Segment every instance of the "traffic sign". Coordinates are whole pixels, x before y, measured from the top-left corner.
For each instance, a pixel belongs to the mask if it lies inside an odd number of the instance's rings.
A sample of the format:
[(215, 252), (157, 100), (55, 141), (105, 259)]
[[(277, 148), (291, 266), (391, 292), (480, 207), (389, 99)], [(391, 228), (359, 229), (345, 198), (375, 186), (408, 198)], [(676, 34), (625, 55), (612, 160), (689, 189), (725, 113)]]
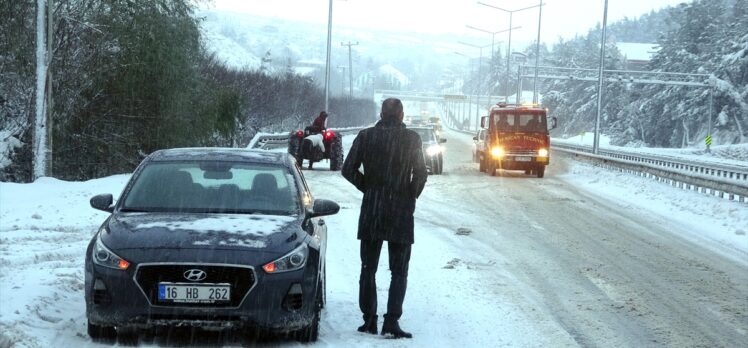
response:
[(710, 146), (712, 143), (712, 139), (711, 135), (707, 135), (705, 139), (705, 142), (707, 146)]

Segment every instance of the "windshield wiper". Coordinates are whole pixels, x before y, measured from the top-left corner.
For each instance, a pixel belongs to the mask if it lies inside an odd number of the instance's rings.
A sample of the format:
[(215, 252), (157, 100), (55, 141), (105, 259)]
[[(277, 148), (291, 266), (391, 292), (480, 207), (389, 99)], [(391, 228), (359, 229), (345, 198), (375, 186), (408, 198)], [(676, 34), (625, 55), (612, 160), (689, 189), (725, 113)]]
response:
[(119, 210), (121, 211), (119, 212), (153, 212), (149, 210), (148, 210), (132, 208), (123, 208)]

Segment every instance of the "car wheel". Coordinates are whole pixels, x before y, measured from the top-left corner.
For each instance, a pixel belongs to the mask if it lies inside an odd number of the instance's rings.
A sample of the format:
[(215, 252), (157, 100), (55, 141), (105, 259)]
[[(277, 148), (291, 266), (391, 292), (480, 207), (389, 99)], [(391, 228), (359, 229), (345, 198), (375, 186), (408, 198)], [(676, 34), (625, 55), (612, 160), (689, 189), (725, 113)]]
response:
[(330, 171), (340, 171), (342, 168), (344, 160), (344, 156), (342, 142), (342, 137), (336, 134), (333, 139), (330, 148)]
[(525, 169), (524, 173), (526, 174), (524, 175), (530, 175), (532, 173), (531, 169)]
[(435, 174), (440, 175), (443, 173), (443, 157), (440, 155), (439, 155), (436, 166), (437, 168), (437, 170)]
[(496, 168), (496, 161), (492, 159), (488, 161), (488, 166), (487, 171), (490, 176), (496, 176), (497, 169)]
[(486, 167), (485, 160), (480, 154), (478, 154), (479, 162), (479, 170), (480, 172), (484, 172), (486, 171)]
[(322, 280), (320, 280), (320, 284), (318, 284), (317, 293), (317, 302), (314, 311), (314, 315), (312, 321), (310, 325), (296, 332), (296, 340), (302, 343), (316, 342), (318, 338), (319, 334), (319, 326), (322, 306), (324, 286)]
[(139, 334), (136, 328), (117, 328), (117, 341), (119, 345), (126, 346), (137, 346), (139, 343)]
[(89, 321), (87, 324), (87, 331), (92, 340), (96, 342), (109, 342), (113, 343), (117, 337), (117, 333), (114, 327), (108, 326), (102, 326), (93, 324)]
[(288, 153), (292, 155), (296, 160), (300, 167), (302, 165), (303, 157), (302, 158), (300, 143), (301, 145), (301, 139), (296, 136), (295, 133), (292, 133), (289, 139), (288, 148)]
[(542, 178), (544, 177), (545, 167), (546, 166), (540, 165), (536, 170), (536, 174), (538, 178)]

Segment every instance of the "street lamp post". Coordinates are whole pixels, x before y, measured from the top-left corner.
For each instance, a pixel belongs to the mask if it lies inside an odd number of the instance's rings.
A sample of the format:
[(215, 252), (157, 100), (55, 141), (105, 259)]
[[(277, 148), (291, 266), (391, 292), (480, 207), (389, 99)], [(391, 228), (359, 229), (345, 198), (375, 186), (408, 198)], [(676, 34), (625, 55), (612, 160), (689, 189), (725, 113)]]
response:
[(329, 0), (328, 15), (327, 41), (326, 54), (325, 77), (325, 101), (324, 110), (329, 112), (329, 90), (330, 78), (331, 66), (330, 68), (331, 60), (331, 40), (332, 20), (333, 0)]
[[(599, 64), (598, 85), (597, 108), (593, 146), (593, 154), (599, 154), (599, 141), (600, 123), (602, 108), (602, 102), (604, 63), (605, 53), (606, 33), (608, 0), (605, 0), (602, 29), (600, 55)], [(537, 66), (536, 68), (536, 75), (537, 73)]]
[[(468, 71), (468, 76), (472, 75), (473, 67), (473, 58), (460, 52), (454, 52), (454, 53), (463, 57), (467, 58), (470, 64), (469, 73)], [(464, 101), (463, 100), (462, 107), (460, 107), (460, 118), (462, 119), (466, 118), (467, 113), (465, 109), (469, 104), (470, 99), (468, 99), (468, 103), (466, 105)], [(466, 80), (467, 79), (463, 80), (463, 88), (465, 83)], [(470, 98), (470, 95), (467, 96)]]
[[(494, 46), (495, 40), (495, 35), (501, 33), (521, 28), (521, 26), (519, 26), (512, 28), (511, 25), (509, 29), (497, 31), (494, 32), (468, 25), (466, 25), (467, 28), (493, 35), (492, 36), (491, 51), (490, 68), (491, 66), (491, 75), (493, 72)], [(490, 99), (492, 92), (492, 88), (489, 88), (489, 102), (490, 104)], [(507, 51), (507, 57), (509, 52)]]
[(541, 31), (542, 5), (542, 0), (540, 0), (540, 4), (536, 6), (539, 8), (538, 25), (537, 38), (536, 45), (535, 68), (535, 73), (533, 85), (533, 103), (536, 104), (539, 102), (537, 86), (538, 78), (539, 56), (540, 37)]
[[(507, 53), (511, 52), (512, 33), (513, 13), (518, 12), (537, 7), (542, 7), (542, 0), (540, 4), (514, 10), (509, 10), (502, 8), (489, 4), (484, 3), (479, 1), (478, 4), (482, 5), (499, 10), (503, 11), (509, 14), (509, 25), (510, 29), (509, 32)], [(506, 80), (505, 83), (505, 97), (509, 96), (508, 95), (508, 86), (510, 67), (510, 61), (509, 54), (507, 54)]]
[(480, 49), (479, 50), (478, 75), (478, 87), (477, 89), (478, 93), (476, 96), (476, 129), (480, 127), (478, 127), (480, 117), (479, 115), (480, 97), (480, 93), (482, 86), (481, 82), (483, 77), (482, 74), (482, 49), (487, 47), (490, 45), (485, 45), (481, 46), (468, 43), (460, 41), (459, 43), (471, 47)]

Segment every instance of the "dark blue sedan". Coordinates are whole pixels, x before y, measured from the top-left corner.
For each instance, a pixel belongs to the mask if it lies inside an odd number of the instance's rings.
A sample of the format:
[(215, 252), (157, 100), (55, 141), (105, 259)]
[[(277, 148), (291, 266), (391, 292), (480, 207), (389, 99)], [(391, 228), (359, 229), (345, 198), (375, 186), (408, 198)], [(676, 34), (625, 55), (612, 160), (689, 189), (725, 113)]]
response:
[(337, 213), (340, 207), (332, 201), (313, 198), (295, 161), (288, 154), (237, 149), (191, 148), (158, 151), (146, 157), (138, 167), (116, 203), (110, 193), (91, 198), (91, 207), (111, 213), (88, 245), (85, 267), (85, 296), (89, 335), (96, 340), (108, 339), (150, 328), (183, 326), (213, 328), (256, 329), (293, 334), (300, 341), (317, 340), (320, 312), (325, 302), (325, 269), (326, 225), (320, 217)]

